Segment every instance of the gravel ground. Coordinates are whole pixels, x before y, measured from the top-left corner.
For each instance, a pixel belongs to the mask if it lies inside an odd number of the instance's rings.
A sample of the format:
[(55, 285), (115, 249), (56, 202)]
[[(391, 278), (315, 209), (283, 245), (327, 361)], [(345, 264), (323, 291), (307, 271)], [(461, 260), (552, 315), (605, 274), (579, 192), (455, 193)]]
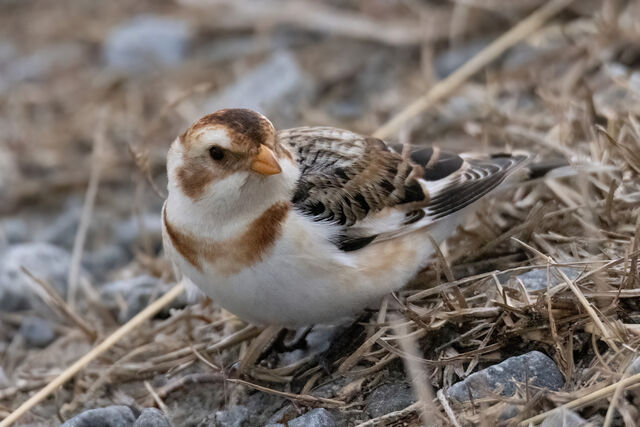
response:
[[(133, 332), (20, 419), (18, 426), (199, 426), (512, 425), (640, 373), (640, 276), (638, 266), (640, 251), (640, 5), (636, 1), (576, 1), (534, 35), (510, 49), (436, 107), (417, 115), (389, 140), (434, 145), (454, 152), (529, 150), (537, 160), (564, 159), (572, 165), (526, 185), (510, 187), (485, 204), (443, 248), (443, 253), (404, 290), (355, 322), (296, 331), (266, 331), (245, 324), (207, 300), (184, 295)], [(266, 113), (278, 128), (324, 124), (370, 134), (541, 4), (542, 0), (440, 1), (183, 0), (169, 1), (0, 1), (0, 420), (87, 351), (175, 285), (172, 269), (162, 254), (160, 214), (166, 182), (164, 159), (170, 142), (200, 115), (222, 107), (248, 107)], [(568, 410), (554, 412), (542, 425), (637, 425), (640, 393), (631, 387), (611, 399), (611, 393)], [(273, 340), (248, 367), (244, 365), (252, 339), (271, 332)]]

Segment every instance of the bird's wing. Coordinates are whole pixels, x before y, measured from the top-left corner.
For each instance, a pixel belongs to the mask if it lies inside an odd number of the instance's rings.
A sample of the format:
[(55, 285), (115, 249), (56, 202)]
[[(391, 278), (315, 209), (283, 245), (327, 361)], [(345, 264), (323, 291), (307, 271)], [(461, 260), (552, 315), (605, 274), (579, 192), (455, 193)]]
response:
[(292, 201), (298, 210), (317, 221), (326, 221), (338, 225), (340, 230), (334, 239), (337, 246), (346, 251), (359, 249), (377, 240), (384, 240), (431, 224), (471, 204), (500, 184), (510, 172), (527, 159), (525, 155), (501, 155), (486, 157), (461, 156), (430, 147), (404, 148), (400, 145), (392, 147), (381, 140), (338, 129), (325, 127), (306, 127), (285, 130), (278, 133), (279, 141), (295, 153), (301, 173)]

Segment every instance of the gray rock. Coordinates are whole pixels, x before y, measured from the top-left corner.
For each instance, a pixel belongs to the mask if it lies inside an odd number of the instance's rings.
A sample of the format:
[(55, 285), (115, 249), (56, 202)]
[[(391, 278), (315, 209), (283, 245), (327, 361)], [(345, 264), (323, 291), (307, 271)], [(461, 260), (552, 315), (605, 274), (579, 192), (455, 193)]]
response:
[(159, 410), (155, 408), (145, 408), (135, 422), (133, 427), (171, 427), (171, 424), (166, 416)]
[(194, 51), (194, 56), (208, 62), (214, 62), (230, 61), (239, 58), (245, 58), (249, 56), (272, 52), (279, 49), (288, 49), (307, 44), (313, 41), (311, 36), (306, 36), (300, 33), (292, 34), (285, 31), (281, 32), (276, 31), (271, 33), (269, 38), (257, 43), (253, 34), (245, 34), (236, 36), (228, 35), (224, 37), (212, 39), (199, 44)]
[(215, 427), (215, 412), (225, 404), (225, 391), (222, 384), (204, 384), (201, 386), (193, 386), (184, 388), (180, 393), (174, 393), (165, 400), (172, 425), (177, 427), (182, 426)]
[(233, 427), (256, 426), (263, 426), (270, 423), (270, 419), (276, 410), (282, 406), (283, 399), (276, 396), (270, 395), (263, 393), (252, 393), (248, 398), (243, 401), (243, 405), (236, 405), (223, 410), (219, 410), (208, 415), (197, 424), (198, 427)]
[(6, 90), (11, 84), (22, 81), (42, 79), (51, 73), (70, 69), (82, 63), (87, 53), (86, 48), (80, 44), (76, 43), (60, 43), (46, 46), (27, 55), (14, 58), (5, 66), (1, 74), (0, 85), (0, 92)]
[[(29, 223), (22, 218), (16, 217), (8, 217), (0, 221), (0, 228), (5, 242), (9, 245), (19, 243), (23, 243), (29, 240), (32, 230)], [(3, 195), (1, 193), (0, 196), (4, 201)], [(0, 188), (0, 193), (3, 192)]]
[(125, 246), (129, 246), (136, 242), (143, 231), (145, 233), (154, 239), (154, 243), (160, 243), (162, 238), (162, 222), (159, 212), (150, 212), (142, 215), (139, 219), (133, 216), (115, 223), (113, 229), (113, 234), (116, 242), (121, 245)]
[[(19, 171), (17, 166), (18, 164), (12, 151), (11, 151), (0, 146), (0, 198), (3, 202), (3, 208), (9, 207), (15, 197), (15, 185), (20, 177)], [(0, 80), (0, 86), (2, 84)]]
[(570, 410), (565, 408), (558, 409), (560, 410), (555, 411), (548, 416), (540, 425), (540, 427), (579, 427), (590, 426), (591, 424), (574, 412)]
[(501, 421), (505, 421), (516, 416), (520, 414), (522, 410), (522, 406), (521, 406), (514, 404), (508, 404), (502, 411), (499, 416), (499, 420)]
[(540, 352), (535, 351), (519, 356), (509, 358), (499, 364), (491, 366), (471, 375), (464, 380), (455, 384), (445, 391), (445, 395), (454, 402), (464, 402), (469, 400), (469, 393), (475, 399), (486, 397), (499, 393), (504, 396), (513, 396), (516, 390), (516, 382), (524, 383), (528, 379), (528, 385), (558, 391), (564, 384), (564, 378), (552, 359)]
[(24, 243), (10, 246), (2, 255), (0, 259), (0, 310), (17, 311), (34, 307), (45, 307), (39, 297), (34, 291), (36, 284), (21, 270), (22, 266), (32, 273), (35, 277), (47, 281), (61, 297), (65, 298), (68, 271), (70, 262), (70, 254), (63, 249), (46, 243)]
[(370, 418), (378, 417), (391, 412), (403, 409), (410, 405), (416, 401), (410, 384), (402, 383), (392, 383), (388, 384), (384, 384), (378, 387), (368, 396), (367, 401), (366, 411)]
[(281, 422), (286, 418), (291, 418), (291, 413), (296, 410), (292, 404), (287, 404), (274, 413), (266, 422), (265, 427), (279, 427), (285, 425)]
[(239, 405), (222, 411), (217, 411), (215, 414), (215, 426), (226, 427), (241, 427), (246, 424), (246, 422), (249, 416), (249, 411), (245, 406)]
[(53, 341), (57, 337), (49, 321), (36, 317), (27, 317), (22, 322), (20, 326), (19, 332), (25, 339), (28, 344), (35, 347), (45, 347)]
[(5, 388), (9, 386), (10, 382), (5, 373), (3, 368), (0, 365), (0, 388)]
[[(132, 260), (133, 247), (139, 240), (143, 231), (153, 246), (159, 247), (161, 243), (161, 224), (160, 217), (157, 212), (143, 214), (139, 222), (137, 217), (131, 216), (123, 218), (111, 210), (99, 209), (93, 215), (90, 222), (83, 253), (83, 265), (97, 277), (106, 277), (107, 273), (125, 265)], [(7, 230), (13, 230), (10, 236), (11, 240), (26, 241), (30, 240), (45, 241), (70, 250), (73, 246), (82, 210), (82, 200), (75, 198), (69, 198), (60, 213), (54, 217), (44, 218), (36, 214), (25, 222), (22, 217), (12, 218), (13, 223), (7, 223)]]
[(280, 397), (264, 393), (259, 392), (257, 393), (253, 393), (244, 403), (248, 411), (247, 425), (251, 426), (258, 425), (263, 425), (267, 423), (270, 418), (277, 410), (283, 406), (284, 399)]
[(290, 427), (333, 427), (337, 425), (333, 416), (329, 411), (323, 408), (316, 408), (308, 412), (301, 416), (291, 420), (286, 424)]
[(14, 44), (8, 41), (2, 40), (4, 41), (0, 41), (0, 69), (4, 67), (10, 63), (14, 59), (16, 55), (16, 49)]
[(312, 94), (312, 82), (301, 68), (293, 55), (285, 51), (280, 51), (273, 54), (270, 58), (239, 78), (236, 82), (228, 86), (205, 101), (201, 109), (203, 113), (214, 111), (223, 108), (248, 108), (265, 113), (276, 112), (280, 116), (290, 117), (295, 116), (301, 102)]
[(116, 299), (116, 295), (120, 295), (126, 302), (126, 307), (118, 313), (118, 319), (122, 324), (129, 320), (146, 307), (154, 294), (159, 296), (166, 286), (163, 282), (156, 278), (148, 275), (142, 275), (131, 278), (115, 281), (104, 285), (101, 290), (101, 295), (106, 305), (112, 308), (117, 308)]
[(106, 244), (92, 251), (84, 252), (82, 259), (82, 265), (98, 279), (104, 279), (111, 273), (124, 266), (130, 262), (132, 258), (132, 253), (122, 246), (115, 244)]
[(540, 49), (526, 43), (519, 43), (507, 51), (502, 61), (502, 65), (503, 69), (510, 71), (516, 70), (522, 67), (529, 65), (540, 57)]
[[(535, 269), (519, 275), (517, 277), (523, 284), (527, 291), (532, 292), (547, 289), (547, 281), (548, 281), (546, 268), (541, 269)], [(554, 287), (565, 282), (554, 268), (550, 269), (549, 282), (550, 287)], [(575, 280), (580, 274), (582, 270), (580, 269), (568, 267), (559, 267), (570, 280)]]
[(353, 120), (362, 116), (364, 109), (364, 102), (359, 100), (349, 99), (337, 99), (339, 100), (330, 101), (326, 107), (327, 112), (333, 117), (345, 120)]
[[(110, 244), (119, 244), (123, 246), (130, 246), (139, 236), (136, 218), (127, 218), (123, 219), (111, 210), (99, 209), (94, 212), (90, 222), (85, 245), (85, 251), (89, 252)], [(45, 221), (37, 217), (32, 220), (36, 222), (46, 222), (37, 229), (32, 238), (38, 241), (45, 241), (71, 250), (73, 246), (79, 222), (82, 212), (82, 199), (73, 197), (66, 200), (65, 205), (59, 214), (52, 218), (45, 218)], [(160, 222), (159, 215), (155, 213), (152, 219), (150, 214), (144, 215), (143, 222), (146, 228), (153, 227), (159, 234), (160, 226), (156, 224)]]
[(589, 417), (587, 426), (591, 426), (595, 427), (604, 425), (604, 415), (596, 413), (590, 417)]
[(117, 69), (132, 72), (149, 70), (159, 66), (178, 66), (186, 56), (191, 40), (191, 31), (186, 23), (179, 20), (153, 15), (139, 15), (121, 24), (112, 30), (107, 37), (103, 50), (103, 55), (107, 66)]
[(108, 407), (88, 410), (70, 419), (63, 424), (62, 427), (132, 427), (136, 419), (132, 410), (126, 406), (110, 406)]
[(226, 37), (219, 39), (214, 39), (204, 45), (195, 52), (195, 56), (209, 62), (214, 62), (228, 61), (251, 55), (255, 55), (270, 50), (274, 49), (273, 43), (269, 40), (267, 47), (261, 43), (256, 43), (253, 36), (244, 35), (236, 37)]
[[(279, 362), (280, 366), (285, 366), (293, 364), (304, 358), (322, 353), (328, 349), (332, 340), (340, 331), (344, 329), (344, 325), (314, 325), (309, 333), (303, 338), (306, 345), (303, 349), (297, 349), (279, 354)], [(291, 341), (295, 341), (300, 339), (300, 335), (305, 333), (306, 328), (299, 328)]]
[[(34, 233), (32, 239), (38, 241), (44, 241), (71, 250), (73, 246), (78, 225), (82, 209), (82, 201), (78, 198), (73, 197), (66, 200), (64, 205), (60, 212), (48, 219), (48, 222), (37, 228)], [(97, 217), (102, 215), (98, 212), (92, 217), (85, 245), (89, 249), (91, 246), (92, 232), (91, 228), (99, 221)], [(34, 219), (33, 223), (40, 219)]]
[(628, 369), (629, 376), (630, 375), (634, 375), (640, 373), (640, 356), (634, 358)]

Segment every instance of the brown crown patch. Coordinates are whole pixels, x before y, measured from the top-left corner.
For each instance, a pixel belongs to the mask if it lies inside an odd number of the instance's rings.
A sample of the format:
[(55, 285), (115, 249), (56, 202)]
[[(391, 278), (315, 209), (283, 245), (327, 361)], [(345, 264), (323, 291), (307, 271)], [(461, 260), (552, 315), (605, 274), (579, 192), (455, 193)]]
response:
[(181, 141), (187, 144), (196, 133), (208, 127), (212, 127), (219, 126), (225, 128), (229, 133), (232, 143), (248, 150), (255, 149), (261, 144), (272, 146), (274, 139), (274, 129), (270, 122), (263, 116), (258, 113), (248, 109), (223, 109), (204, 116), (191, 126), (183, 135)]
[(288, 214), (290, 207), (289, 202), (278, 202), (263, 212), (261, 216), (254, 220), (240, 236), (217, 242), (207, 241), (191, 234), (180, 231), (171, 225), (164, 211), (164, 222), (167, 233), (174, 247), (189, 263), (202, 272), (202, 261), (213, 264), (220, 273), (226, 275), (236, 274), (243, 269), (261, 261), (280, 235), (282, 231), (282, 226)]

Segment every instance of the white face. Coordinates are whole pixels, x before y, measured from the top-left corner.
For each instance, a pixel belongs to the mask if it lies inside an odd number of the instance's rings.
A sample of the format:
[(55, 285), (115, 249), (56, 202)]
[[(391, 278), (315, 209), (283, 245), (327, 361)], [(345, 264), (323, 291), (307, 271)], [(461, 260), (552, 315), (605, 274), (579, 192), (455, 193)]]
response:
[(276, 143), (274, 127), (262, 116), (247, 110), (222, 110), (199, 120), (194, 124), (181, 136), (174, 141), (168, 154), (169, 196), (180, 199), (180, 203), (195, 204), (208, 211), (213, 210), (227, 214), (234, 214), (248, 203), (253, 203), (268, 196), (270, 186), (276, 188), (281, 179), (283, 162), (290, 163), (290, 153)]

